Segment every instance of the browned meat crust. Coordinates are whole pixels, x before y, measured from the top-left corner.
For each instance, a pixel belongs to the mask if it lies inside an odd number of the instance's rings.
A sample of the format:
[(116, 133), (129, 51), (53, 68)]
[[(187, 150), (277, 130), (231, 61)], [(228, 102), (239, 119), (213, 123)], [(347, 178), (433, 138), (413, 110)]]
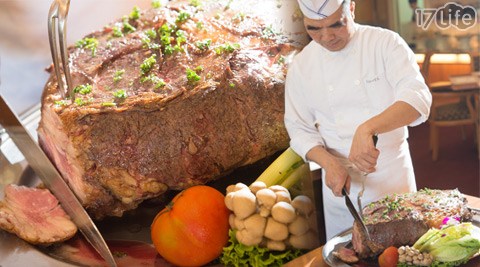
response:
[(197, 184), (202, 184), (226, 174), (235, 168), (255, 162), (288, 147), (288, 136), (283, 124), (284, 98), (285, 58), (298, 51), (279, 35), (273, 35), (256, 17), (240, 16), (231, 10), (210, 11), (206, 5), (198, 9), (184, 2), (141, 13), (139, 19), (125, 18), (89, 35), (79, 47), (70, 47), (70, 56), (74, 85), (79, 86), (75, 95), (76, 101), (62, 100), (57, 92), (57, 82), (53, 74), (47, 84), (42, 99), (42, 116), (39, 128), (39, 141), (92, 216), (97, 219), (107, 216), (121, 216), (124, 211), (135, 208), (142, 200), (158, 196), (168, 189), (181, 189)]

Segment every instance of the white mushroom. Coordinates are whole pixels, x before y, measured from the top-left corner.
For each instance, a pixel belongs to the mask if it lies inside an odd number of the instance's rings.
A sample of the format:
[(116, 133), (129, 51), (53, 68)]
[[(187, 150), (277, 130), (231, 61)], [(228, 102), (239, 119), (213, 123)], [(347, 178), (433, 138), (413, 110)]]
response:
[(262, 189), (266, 188), (266, 184), (264, 182), (260, 181), (256, 181), (252, 183), (249, 187), (252, 192), (252, 193), (256, 194), (260, 189)]
[(233, 211), (233, 199), (235, 192), (231, 191), (233, 192), (226, 193), (228, 194), (226, 195), (224, 201), (226, 206), (229, 210)]
[(298, 213), (307, 216), (309, 216), (313, 210), (313, 204), (310, 198), (304, 195), (298, 195), (293, 199), (291, 203)]
[(269, 250), (280, 251), (284, 251), (286, 249), (286, 245), (285, 242), (281, 241), (268, 240), (266, 245)]
[(284, 224), (276, 221), (271, 217), (270, 216), (267, 220), (264, 236), (272, 240), (276, 241), (280, 241), (285, 240), (288, 236), (289, 235), (288, 231), (288, 227)]
[(317, 235), (312, 231), (309, 231), (304, 234), (299, 236), (295, 235), (290, 235), (289, 240), (290, 246), (291, 244), (294, 248), (301, 249), (305, 249), (309, 250), (315, 248), (319, 246), (319, 243)]
[(273, 185), (268, 188), (275, 192), (283, 191), (284, 192), (289, 193), (288, 189), (280, 185)]
[(275, 204), (277, 195), (271, 189), (263, 188), (265, 189), (260, 189), (260, 190), (256, 192), (256, 195), (257, 201), (260, 206), (264, 206), (268, 208), (269, 209), (271, 209), (274, 204)]
[(255, 236), (258, 236), (263, 237), (267, 219), (261, 216), (261, 215), (257, 213), (250, 216), (244, 220), (244, 225), (246, 230), (251, 234)]
[(235, 189), (233, 190), (238, 191), (242, 189), (247, 188), (249, 187), (245, 184), (240, 182), (236, 184), (235, 185)]
[(232, 192), (235, 192), (236, 186), (234, 185), (229, 185), (228, 187), (227, 185), (226, 191), (226, 195), (227, 195)]
[(258, 211), (261, 216), (267, 218), (265, 217), (269, 217), (271, 213), (271, 208), (267, 208), (267, 207), (262, 205), (262, 206), (259, 207), (259, 211)]
[(247, 246), (254, 246), (260, 244), (260, 243), (263, 239), (262, 235), (261, 237), (255, 236), (250, 233), (245, 229), (242, 230), (238, 230), (236, 233), (236, 239), (241, 243)]
[(232, 212), (229, 216), (229, 222), (230, 228), (235, 229), (237, 229), (235, 223), (235, 216)]
[(235, 215), (234, 220), (235, 229), (241, 230), (245, 228), (244, 224), (244, 220), (238, 218), (238, 216), (236, 216)]
[(252, 193), (248, 187), (247, 187), (235, 192), (232, 201), (233, 210), (235, 214), (239, 219), (243, 219), (249, 216), (255, 212), (256, 210), (256, 198), (254, 194)]
[(276, 197), (276, 202), (284, 202), (291, 203), (291, 200), (290, 193), (283, 191), (277, 191), (276, 193), (275, 191)]
[(293, 206), (290, 204), (286, 202), (277, 202), (272, 208), (271, 213), (273, 218), (277, 221), (286, 224), (293, 222), (296, 216), (295, 210)]
[(296, 236), (302, 235), (307, 232), (310, 228), (309, 220), (303, 216), (299, 216), (301, 215), (297, 216), (293, 222), (288, 225), (289, 232), (294, 235), (298, 235)]

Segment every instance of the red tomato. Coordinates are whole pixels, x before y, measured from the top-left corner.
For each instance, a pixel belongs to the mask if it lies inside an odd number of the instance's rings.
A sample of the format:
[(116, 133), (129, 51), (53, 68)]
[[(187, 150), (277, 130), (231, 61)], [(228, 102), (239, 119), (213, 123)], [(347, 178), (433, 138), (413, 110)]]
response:
[(378, 262), (380, 267), (396, 267), (398, 262), (399, 255), (398, 250), (396, 247), (391, 246), (387, 248), (383, 251), (383, 252), (378, 258)]
[(156, 215), (151, 227), (151, 235), (154, 246), (162, 257), (172, 263), (179, 266), (199, 266), (204, 265), (218, 257), (221, 253), (228, 240), (229, 223), (228, 220), (230, 211), (226, 208), (224, 201), (224, 195), (217, 190), (208, 186), (201, 185), (188, 188), (176, 195), (169, 205)]

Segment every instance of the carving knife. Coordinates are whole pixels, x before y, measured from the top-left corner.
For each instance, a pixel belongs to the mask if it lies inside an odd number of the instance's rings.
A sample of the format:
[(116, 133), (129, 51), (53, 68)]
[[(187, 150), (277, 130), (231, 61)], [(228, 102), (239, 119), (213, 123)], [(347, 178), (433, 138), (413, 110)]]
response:
[(12, 140), (25, 157), (30, 166), (46, 186), (56, 197), (65, 211), (70, 216), (81, 232), (88, 241), (106, 261), (111, 266), (117, 266), (115, 261), (104, 239), (88, 214), (55, 167), (44, 152), (34, 140), (4, 99), (0, 94), (0, 125), (2, 125)]

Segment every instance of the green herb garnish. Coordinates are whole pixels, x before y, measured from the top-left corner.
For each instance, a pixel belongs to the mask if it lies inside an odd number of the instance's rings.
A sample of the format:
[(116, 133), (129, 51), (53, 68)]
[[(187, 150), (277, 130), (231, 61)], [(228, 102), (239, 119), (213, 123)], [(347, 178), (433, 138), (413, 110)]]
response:
[(154, 88), (157, 89), (164, 87), (166, 84), (164, 80), (155, 75), (151, 74), (147, 76), (140, 79), (141, 84), (142, 83), (146, 82), (150, 82), (154, 84)]
[(73, 92), (75, 93), (79, 93), (83, 95), (87, 95), (87, 94), (91, 93), (92, 89), (92, 85), (88, 84), (83, 84), (85, 85), (79, 85), (74, 88)]
[(151, 70), (155, 63), (156, 65), (156, 54), (151, 54), (153, 55), (146, 59), (145, 59), (141, 65), (141, 67), (140, 65), (142, 75), (144, 75), (151, 71)]
[(76, 42), (75, 44), (77, 48), (81, 48), (90, 49), (92, 52), (92, 56), (93, 58), (96, 54), (97, 47), (99, 43), (97, 39), (95, 38), (85, 37), (85, 38)]
[(200, 76), (196, 73), (196, 71), (189, 68), (186, 69), (186, 73), (187, 79), (189, 84), (195, 84), (200, 80)]
[(188, 20), (191, 16), (188, 12), (182, 11), (181, 10), (176, 20), (177, 23), (182, 23)]
[(209, 49), (212, 41), (209, 39), (207, 39), (202, 41), (198, 41), (196, 42), (196, 46), (199, 50), (204, 51), (205, 51)]
[(114, 82), (115, 83), (119, 81), (123, 78), (123, 73), (124, 75), (125, 71), (124, 69), (120, 70), (117, 70), (114, 74), (113, 80)]
[(129, 19), (126, 15), (123, 19), (123, 27), (122, 32), (126, 34), (134, 32), (136, 29), (136, 28), (132, 26), (129, 22)]
[(125, 90), (121, 89), (119, 90), (118, 90), (112, 93), (115, 98), (123, 99), (127, 98), (127, 95)]
[(132, 11), (129, 16), (130, 19), (135, 20), (139, 19), (140, 17), (140, 10), (138, 6), (134, 6), (133, 10)]
[(228, 43), (225, 43), (215, 48), (214, 51), (219, 55), (225, 53), (230, 53), (239, 48), (240, 48), (240, 45), (237, 43), (232, 44)]
[(161, 3), (160, 0), (152, 0), (151, 4), (153, 8), (159, 8), (161, 7)]

